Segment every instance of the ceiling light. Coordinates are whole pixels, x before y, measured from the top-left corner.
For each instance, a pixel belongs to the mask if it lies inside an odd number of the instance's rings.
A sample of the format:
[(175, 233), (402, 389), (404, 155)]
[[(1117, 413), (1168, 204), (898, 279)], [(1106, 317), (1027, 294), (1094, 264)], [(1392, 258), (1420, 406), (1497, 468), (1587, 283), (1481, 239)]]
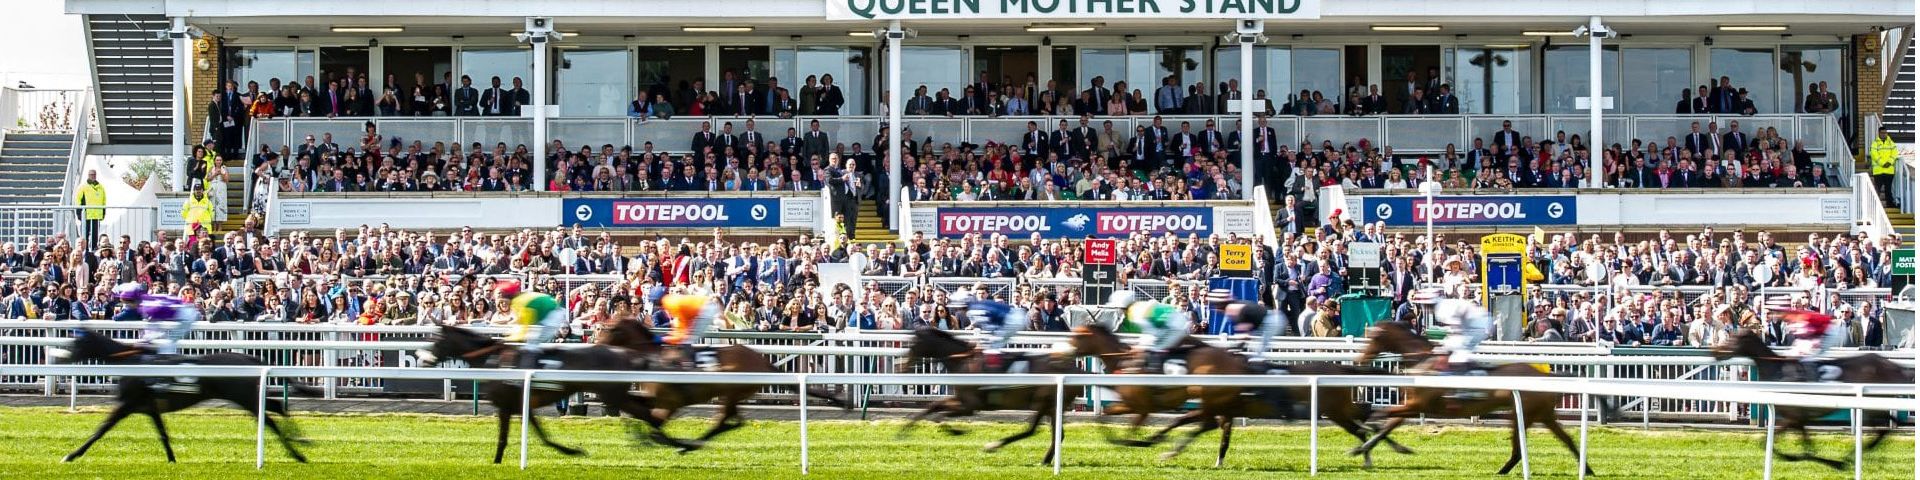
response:
[(850, 31), (846, 34), (853, 37), (873, 37), (875, 32), (871, 31)]
[(1530, 36), (1572, 36), (1575, 34), (1570, 30), (1564, 30), (1556, 31), (1549, 30), (1545, 31), (1527, 31), (1523, 32), (1523, 35)]
[(1717, 28), (1721, 31), (1784, 31), (1788, 28), (1784, 25), (1721, 25)]
[[(562, 38), (567, 38), (576, 37), (580, 34), (577, 32), (557, 32)], [(526, 35), (526, 32), (514, 32), (509, 35), (515, 38), (519, 38), (522, 36)]]
[(1099, 23), (1035, 23), (1027, 26), (1025, 30), (1029, 32), (1041, 33), (1052, 32), (1088, 32), (1092, 31), (1105, 24)]
[(1514, 49), (1529, 48), (1532, 46), (1528, 44), (1496, 44), (1492, 45), (1485, 45), (1486, 48), (1495, 49)]
[(1370, 28), (1374, 31), (1391, 32), (1421, 32), (1438, 31), (1442, 28), (1437, 25), (1374, 25)]
[(751, 26), (682, 26), (683, 32), (696, 33), (739, 33), (752, 32), (755, 28)]
[(338, 26), (331, 26), (331, 31), (335, 33), (399, 33), (406, 29), (402, 26)]

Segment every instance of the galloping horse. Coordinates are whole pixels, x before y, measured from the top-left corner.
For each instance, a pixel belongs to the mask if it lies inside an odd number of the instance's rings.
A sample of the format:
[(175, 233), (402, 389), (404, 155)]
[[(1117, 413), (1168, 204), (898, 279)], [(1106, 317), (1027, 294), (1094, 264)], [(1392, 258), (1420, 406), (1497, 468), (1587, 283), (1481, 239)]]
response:
[[(1129, 437), (1142, 426), (1151, 413), (1178, 408), (1191, 398), (1200, 400), (1200, 408), (1178, 418), (1171, 424), (1144, 440), (1120, 439), (1108, 436), (1109, 442), (1120, 445), (1142, 447), (1156, 445), (1175, 429), (1193, 423), (1200, 423), (1200, 427), (1176, 443), (1173, 449), (1163, 454), (1162, 459), (1176, 457), (1197, 437), (1216, 428), (1222, 430), (1221, 444), (1216, 457), (1216, 466), (1221, 466), (1231, 443), (1232, 420), (1239, 417), (1258, 418), (1281, 418), (1291, 414), (1272, 401), (1279, 392), (1267, 391), (1253, 397), (1244, 396), (1242, 387), (1193, 387), (1122, 386), (1114, 387), (1121, 400), (1105, 408), (1101, 415), (1134, 415), (1129, 432)], [(1071, 342), (1076, 356), (1098, 356), (1109, 373), (1118, 373), (1121, 365), (1133, 362), (1139, 356), (1111, 331), (1100, 325), (1089, 324), (1076, 327)], [(1186, 351), (1184, 357), (1189, 373), (1199, 375), (1240, 375), (1250, 373), (1246, 360), (1236, 354), (1189, 337), (1174, 349)]]
[[(1759, 381), (1781, 381), (1790, 371), (1804, 368), (1798, 360), (1781, 356), (1768, 347), (1759, 334), (1747, 329), (1740, 329), (1724, 341), (1713, 347), (1710, 352), (1717, 359), (1723, 360), (1735, 357), (1744, 357), (1752, 360)], [(1841, 372), (1838, 381), (1848, 383), (1913, 384), (1915, 373), (1877, 354), (1864, 353), (1856, 356), (1823, 361), (1822, 364), (1838, 367)], [(1776, 427), (1792, 429), (1798, 433), (1804, 452), (1798, 455), (1776, 451), (1777, 456), (1789, 461), (1811, 460), (1836, 469), (1845, 469), (1846, 462), (1828, 459), (1816, 455), (1807, 427), (1807, 423), (1836, 411), (1832, 409), (1794, 407), (1776, 407)], [(1889, 426), (1892, 418), (1886, 411), (1865, 411), (1862, 425), (1875, 425), (1875, 435), (1863, 448), (1870, 450), (1879, 445), (1893, 429)], [(1812, 372), (1794, 372), (1800, 378), (1813, 378)]]
[[(1470, 401), (1443, 398), (1448, 389), (1407, 387), (1402, 389), (1404, 401), (1402, 405), (1385, 410), (1381, 414), (1391, 418), (1373, 437), (1348, 453), (1355, 455), (1364, 455), (1408, 418), (1422, 415), (1445, 418), (1460, 418), (1485, 415), (1498, 411), (1511, 411), (1513, 407), (1513, 392), (1502, 390), (1489, 391), (1487, 398)], [(1413, 331), (1410, 325), (1400, 322), (1380, 322), (1369, 328), (1368, 335), (1370, 342), (1355, 364), (1370, 364), (1379, 354), (1392, 353), (1401, 355), (1403, 368), (1420, 362), (1434, 360), (1432, 343)], [(1556, 393), (1521, 393), (1521, 400), (1526, 424), (1516, 424), (1511, 440), (1511, 456), (1498, 473), (1505, 475), (1521, 461), (1520, 436), (1525, 428), (1535, 423), (1542, 424), (1562, 443), (1578, 457), (1579, 449), (1555, 416), (1560, 395)], [(1487, 374), (1493, 376), (1526, 377), (1546, 377), (1550, 375), (1527, 365), (1508, 364), (1488, 368)], [(1594, 474), (1590, 466), (1585, 470), (1588, 475)]]
[[(482, 385), (482, 393), (496, 409), (498, 429), (494, 463), (501, 463), (507, 442), (511, 419), (520, 412), (552, 404), (579, 392), (592, 392), (610, 408), (626, 413), (647, 422), (652, 431), (649, 438), (655, 442), (687, 448), (687, 443), (667, 436), (661, 429), (663, 423), (652, 418), (646, 399), (628, 393), (626, 382), (557, 382), (557, 388), (533, 388), (527, 405), (521, 405), (522, 388), (499, 381), (491, 381)], [(459, 359), (473, 366), (497, 364), (500, 356), (512, 347), (503, 341), (457, 327), (443, 326), (440, 333), (430, 347), (417, 353), (426, 367), (446, 360)], [(551, 348), (542, 354), (542, 361), (557, 361), (559, 370), (631, 370), (637, 353), (626, 349), (601, 346), (581, 346), (570, 348)], [(565, 455), (572, 456), (585, 455), (583, 451), (558, 444), (549, 438), (537, 416), (528, 416), (527, 421), (540, 441)]]
[[(184, 409), (210, 399), (224, 399), (255, 415), (259, 415), (260, 379), (250, 377), (201, 378), (197, 380), (198, 391), (155, 390), (147, 377), (121, 377), (116, 396), (118, 404), (96, 431), (85, 443), (64, 458), (64, 462), (76, 461), (120, 421), (135, 413), (147, 415), (152, 421), (169, 463), (177, 461), (162, 418), (163, 414)], [(76, 332), (71, 350), (53, 349), (50, 355), (63, 362), (99, 361), (106, 364), (121, 365), (143, 364), (158, 365), (261, 366), (263, 362), (254, 356), (236, 353), (217, 353), (200, 356), (166, 356), (154, 358), (150, 349), (126, 344), (85, 329)], [(304, 464), (308, 460), (294, 446), (296, 434), (285, 403), (279, 399), (267, 398), (266, 411), (279, 415), (286, 424), (285, 430), (271, 415), (264, 418), (265, 426), (277, 436), (292, 458)], [(290, 381), (286, 387), (305, 395), (320, 396), (322, 391)]]
[[(688, 442), (670, 444), (684, 454), (702, 448), (706, 442), (719, 435), (745, 425), (738, 405), (758, 393), (764, 386), (751, 384), (676, 384), (648, 383), (641, 386), (650, 399), (651, 409), (647, 416), (649, 423), (665, 424), (679, 409), (716, 399), (720, 407), (715, 418), (715, 424), (699, 438)], [(600, 345), (629, 349), (638, 353), (633, 366), (647, 370), (670, 370), (675, 368), (660, 359), (665, 348), (647, 327), (636, 320), (621, 320), (601, 331), (596, 342)], [(730, 345), (713, 348), (716, 371), (725, 372), (772, 373), (779, 372), (765, 356), (745, 346)], [(847, 409), (850, 405), (823, 389), (810, 388), (804, 394)]]
[[(1022, 385), (987, 389), (977, 386), (953, 386), (954, 395), (935, 402), (926, 409), (910, 417), (897, 436), (904, 437), (921, 419), (929, 419), (948, 434), (959, 435), (965, 432), (942, 422), (946, 419), (971, 415), (979, 411), (1006, 410), (1025, 410), (1034, 412), (1028, 417), (1024, 431), (987, 444), (982, 450), (993, 452), (1007, 445), (1034, 435), (1043, 419), (1051, 424), (1061, 421), (1053, 416), (1055, 401), (1071, 403), (1078, 395), (1079, 389), (1067, 389), (1067, 398), (1056, 400), (1055, 388), (1048, 386)], [(940, 364), (948, 373), (987, 373), (984, 355), (972, 344), (945, 331), (924, 327), (916, 330), (906, 356), (897, 363), (896, 370), (902, 370), (922, 360), (931, 360)], [(1048, 354), (1031, 354), (1024, 357), (1029, 374), (1081, 374), (1085, 372), (1073, 366), (1070, 359)], [(1057, 452), (1058, 444), (1052, 444), (1041, 462), (1050, 463)]]

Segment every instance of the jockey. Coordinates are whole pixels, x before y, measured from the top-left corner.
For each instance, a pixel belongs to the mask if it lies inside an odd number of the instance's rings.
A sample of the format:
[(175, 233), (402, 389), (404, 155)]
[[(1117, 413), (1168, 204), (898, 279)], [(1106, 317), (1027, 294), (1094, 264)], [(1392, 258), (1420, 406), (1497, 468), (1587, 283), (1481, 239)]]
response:
[(1491, 318), (1487, 311), (1469, 301), (1443, 297), (1439, 288), (1423, 288), (1410, 296), (1410, 302), (1428, 308), (1434, 323), (1447, 328), (1448, 336), (1440, 344), (1434, 353), (1446, 361), (1446, 368), (1439, 371), (1440, 375), (1451, 375), (1471, 367), (1473, 351), (1490, 334)]
[(690, 369), (695, 366), (695, 348), (721, 312), (718, 303), (703, 295), (683, 294), (666, 294), (661, 300), (662, 309), (670, 316), (673, 327), (671, 333), (662, 340), (665, 344), (678, 346), (681, 350), (680, 361), (682, 366)]
[(1014, 335), (1023, 330), (1028, 322), (1028, 316), (1024, 310), (1004, 303), (988, 299), (975, 299), (963, 289), (950, 294), (947, 308), (957, 315), (964, 314), (972, 324), (990, 335), (983, 353), (989, 370), (998, 371), (1005, 366), (1004, 349)]
[(1822, 358), (1831, 347), (1844, 344), (1847, 332), (1846, 326), (1831, 316), (1823, 313), (1807, 310), (1790, 308), (1782, 308), (1776, 310), (1788, 327), (1792, 328), (1791, 335), (1794, 340), (1790, 350), (1791, 354), (1797, 357), (1810, 376), (1817, 376), (1823, 380), (1838, 373), (1822, 371), (1820, 363)]
[(1190, 328), (1191, 320), (1186, 314), (1180, 312), (1173, 306), (1149, 300), (1142, 301), (1130, 290), (1123, 290), (1113, 293), (1107, 306), (1125, 308), (1127, 319), (1142, 330), (1137, 344), (1148, 352), (1141, 372), (1152, 374), (1160, 373), (1164, 364), (1168, 359), (1171, 349), (1185, 339)]
[(143, 284), (136, 282), (127, 282), (114, 287), (112, 291), (113, 297), (120, 302), (117, 312), (113, 315), (112, 320), (117, 321), (141, 321), (140, 303), (147, 298), (147, 289)]
[(568, 323), (568, 313), (554, 298), (546, 294), (534, 292), (523, 292), (521, 283), (514, 280), (501, 280), (493, 286), (500, 297), (509, 301), (518, 329), (505, 340), (523, 342), (515, 368), (531, 368), (535, 365), (543, 343), (553, 340)]
[(148, 320), (144, 341), (151, 346), (157, 355), (178, 355), (178, 341), (184, 339), (191, 331), (195, 322), (202, 316), (200, 310), (192, 303), (176, 297), (165, 295), (148, 295), (140, 302), (139, 313)]
[(1233, 324), (1233, 334), (1243, 342), (1249, 333), (1258, 335), (1258, 341), (1248, 353), (1250, 357), (1256, 360), (1264, 359), (1273, 336), (1277, 335), (1283, 327), (1285, 322), (1280, 312), (1270, 310), (1256, 302), (1234, 299), (1230, 291), (1225, 289), (1212, 289), (1207, 296), (1208, 303), (1215, 309), (1223, 313)]

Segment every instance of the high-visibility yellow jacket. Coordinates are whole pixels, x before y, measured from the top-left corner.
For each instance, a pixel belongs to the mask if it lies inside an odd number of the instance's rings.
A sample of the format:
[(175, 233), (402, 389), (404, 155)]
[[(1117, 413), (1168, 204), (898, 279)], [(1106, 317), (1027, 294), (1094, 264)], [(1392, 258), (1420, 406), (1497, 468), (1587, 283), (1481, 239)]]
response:
[(214, 208), (209, 198), (194, 199), (189, 197), (183, 206), (181, 215), (184, 221), (189, 225), (199, 224), (205, 227), (211, 227), (214, 213)]
[(1895, 173), (1894, 163), (1898, 154), (1897, 147), (1890, 137), (1883, 136), (1874, 140), (1870, 149), (1871, 175), (1891, 175)]
[[(89, 182), (81, 184), (75, 200), (77, 204), (84, 207), (88, 206), (99, 207), (105, 206), (105, 191), (103, 185), (96, 183)], [(88, 208), (81, 210), (84, 220), (100, 220), (104, 219), (105, 208)]]

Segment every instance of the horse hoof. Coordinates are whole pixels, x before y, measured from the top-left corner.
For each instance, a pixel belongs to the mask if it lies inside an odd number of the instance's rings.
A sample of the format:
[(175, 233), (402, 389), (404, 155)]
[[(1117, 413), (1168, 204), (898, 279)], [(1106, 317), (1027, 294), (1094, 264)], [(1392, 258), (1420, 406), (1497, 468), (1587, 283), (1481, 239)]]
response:
[(1415, 453), (1414, 450), (1404, 446), (1395, 444), (1389, 446), (1397, 453), (1407, 455), (1412, 455)]
[(71, 463), (75, 461), (77, 457), (73, 455), (70, 455), (62, 458), (61, 463)]
[(996, 452), (1004, 446), (1004, 443), (999, 441), (994, 441), (986, 444), (982, 447), (983, 452), (990, 453)]
[(294, 456), (293, 458), (296, 462), (304, 464), (310, 462), (307, 458), (303, 456)]
[(1158, 458), (1161, 461), (1168, 461), (1172, 460), (1178, 456), (1180, 452), (1170, 451), (1169, 452), (1165, 452), (1159, 455)]

